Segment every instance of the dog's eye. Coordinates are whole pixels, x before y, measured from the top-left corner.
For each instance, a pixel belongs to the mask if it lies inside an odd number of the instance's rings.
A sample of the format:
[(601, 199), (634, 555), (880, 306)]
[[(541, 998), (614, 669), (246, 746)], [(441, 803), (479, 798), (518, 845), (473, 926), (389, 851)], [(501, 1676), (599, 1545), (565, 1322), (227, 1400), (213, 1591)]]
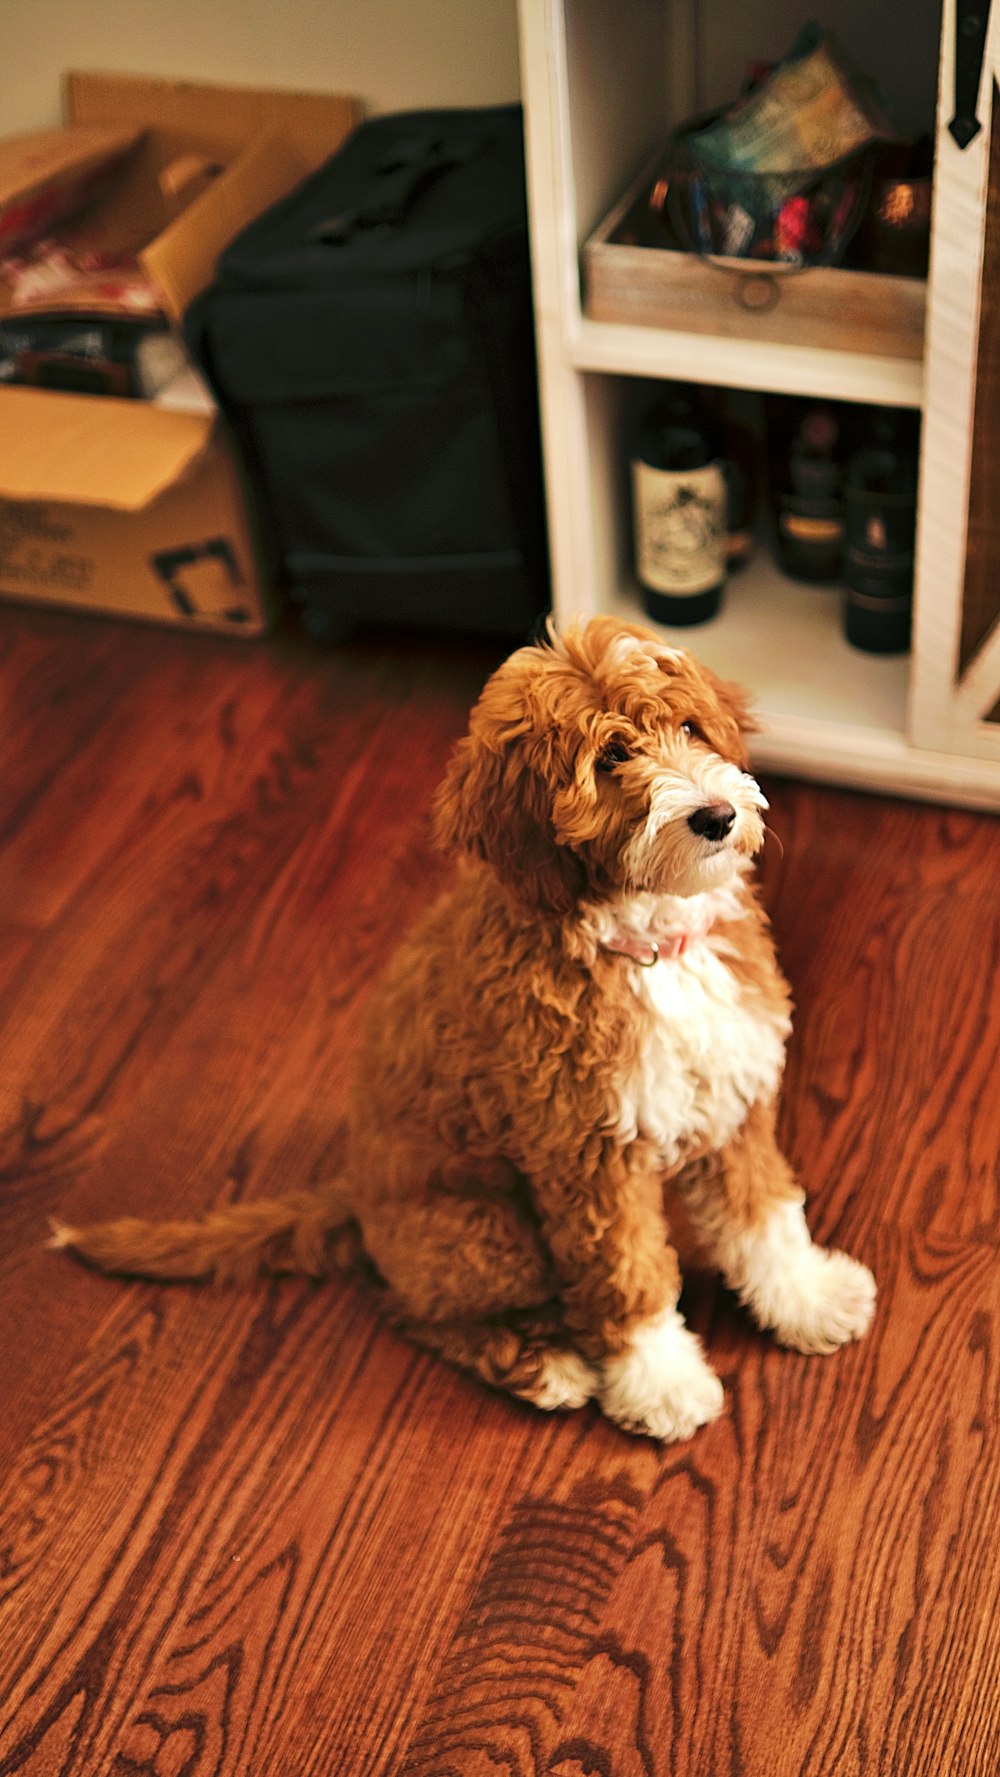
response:
[(616, 741), (610, 743), (602, 749), (595, 762), (595, 770), (606, 773), (611, 772), (616, 766), (629, 760), (632, 756), (630, 750), (623, 742)]
[(690, 720), (686, 720), (680, 724), (680, 731), (690, 737), (707, 745), (706, 737), (697, 724)]

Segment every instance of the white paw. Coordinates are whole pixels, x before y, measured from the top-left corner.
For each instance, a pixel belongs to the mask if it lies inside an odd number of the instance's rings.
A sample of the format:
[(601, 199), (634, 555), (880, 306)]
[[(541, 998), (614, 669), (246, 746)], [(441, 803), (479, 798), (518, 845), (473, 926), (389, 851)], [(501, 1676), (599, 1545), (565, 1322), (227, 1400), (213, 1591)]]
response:
[(770, 1323), (778, 1342), (803, 1353), (826, 1354), (866, 1333), (873, 1318), (877, 1288), (871, 1272), (863, 1264), (845, 1254), (812, 1246), (798, 1259), (790, 1276), (774, 1291), (775, 1311)]
[(600, 1378), (596, 1369), (574, 1350), (550, 1350), (545, 1355), (543, 1372), (532, 1398), (534, 1404), (545, 1410), (574, 1409), (581, 1407), (597, 1393)]
[(698, 1339), (687, 1329), (678, 1311), (671, 1309), (636, 1329), (629, 1349), (604, 1361), (599, 1399), (604, 1414), (625, 1429), (666, 1441), (684, 1440), (721, 1412), (724, 1400), (722, 1384), (704, 1358)]
[(805, 1353), (828, 1353), (867, 1332), (874, 1312), (876, 1285), (866, 1266), (842, 1253), (819, 1248), (811, 1242), (801, 1203), (789, 1201), (773, 1211), (765, 1223), (755, 1231), (723, 1236), (719, 1250), (724, 1274), (761, 1327), (772, 1330), (780, 1343)]

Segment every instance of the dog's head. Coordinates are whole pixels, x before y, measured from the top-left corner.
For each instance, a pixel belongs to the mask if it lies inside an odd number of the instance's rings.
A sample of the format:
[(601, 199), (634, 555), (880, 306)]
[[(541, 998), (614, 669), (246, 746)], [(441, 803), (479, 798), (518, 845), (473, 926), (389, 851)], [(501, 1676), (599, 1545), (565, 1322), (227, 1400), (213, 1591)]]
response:
[(544, 912), (568, 913), (577, 902), (639, 892), (690, 895), (720, 885), (762, 844), (764, 798), (748, 770), (745, 736), (752, 728), (744, 694), (640, 627), (601, 617), (516, 652), (491, 676), (471, 716), (469, 732), (457, 747), (436, 803), (436, 831), (441, 843), (485, 858), (520, 899)]

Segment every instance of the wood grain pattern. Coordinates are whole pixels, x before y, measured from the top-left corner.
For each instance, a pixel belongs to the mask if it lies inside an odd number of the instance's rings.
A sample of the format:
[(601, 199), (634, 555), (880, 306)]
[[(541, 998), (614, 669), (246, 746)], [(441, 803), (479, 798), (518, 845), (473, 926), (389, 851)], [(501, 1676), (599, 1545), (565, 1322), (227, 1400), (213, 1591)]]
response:
[(873, 1335), (828, 1361), (779, 1352), (708, 1277), (688, 1280), (684, 1305), (727, 1384), (727, 1414), (688, 1445), (666, 1451), (621, 1435), (591, 1410), (555, 1419), (489, 1393), (381, 1327), (361, 1288), (292, 1282), (245, 1292), (116, 1285), (43, 1250), (46, 1217), (196, 1206), (320, 1177), (335, 1164), (356, 1017), (384, 953), (442, 876), (426, 844), (426, 812), (447, 752), (494, 657), (483, 647), (377, 638), (328, 654), (287, 636), (253, 646), (6, 609), (0, 619), (0, 1229), (0, 1777), (717, 1777), (993, 1777), (1000, 1761), (1000, 1266), (1000, 1098), (997, 1094), (1000, 825), (989, 818), (774, 782), (764, 885), (798, 1003), (782, 1134), (810, 1189), (813, 1229), (873, 1264), (882, 1289)]

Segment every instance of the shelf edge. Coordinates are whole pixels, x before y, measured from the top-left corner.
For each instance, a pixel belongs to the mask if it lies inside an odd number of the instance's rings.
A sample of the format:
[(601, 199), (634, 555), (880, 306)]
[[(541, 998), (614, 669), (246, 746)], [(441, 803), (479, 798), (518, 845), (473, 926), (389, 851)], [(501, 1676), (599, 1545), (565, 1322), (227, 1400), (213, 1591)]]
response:
[(755, 770), (872, 792), (1000, 813), (1000, 780), (991, 761), (936, 752), (911, 745), (905, 735), (893, 730), (829, 721), (808, 721), (769, 716), (764, 702), (755, 712), (761, 723), (761, 732), (752, 738), (751, 753)]
[(783, 344), (767, 343), (595, 321), (582, 316), (565, 343), (569, 360), (575, 370), (632, 376), (677, 377), (707, 384), (788, 393), (920, 409), (923, 400), (924, 368), (922, 361)]

